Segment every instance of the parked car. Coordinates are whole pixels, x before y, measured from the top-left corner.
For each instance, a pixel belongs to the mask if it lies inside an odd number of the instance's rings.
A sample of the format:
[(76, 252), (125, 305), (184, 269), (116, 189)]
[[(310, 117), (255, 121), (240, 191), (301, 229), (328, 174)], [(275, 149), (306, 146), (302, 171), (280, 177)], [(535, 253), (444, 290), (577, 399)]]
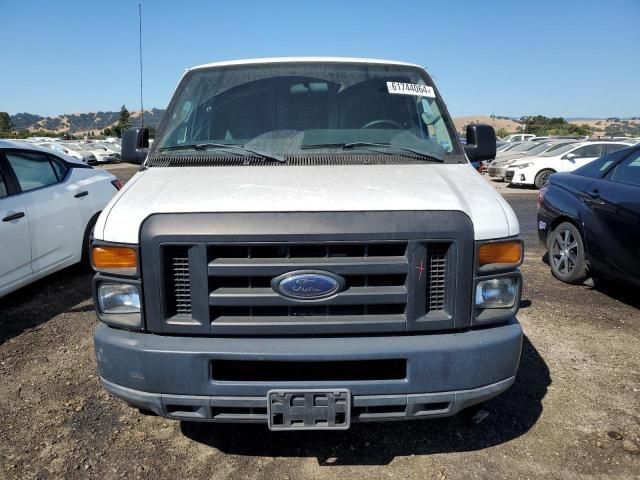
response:
[(93, 168), (72, 157), (23, 142), (1, 140), (0, 145), (0, 236), (2, 247), (0, 251), (0, 297), (40, 278), (68, 266), (88, 259), (89, 240), (93, 226), (99, 214), (119, 189), (120, 183), (113, 175)]
[(550, 175), (557, 172), (568, 172), (587, 164), (603, 155), (622, 149), (631, 144), (624, 142), (583, 141), (585, 142), (571, 143), (551, 150), (536, 157), (528, 157), (519, 159), (508, 167), (504, 179), (514, 185), (529, 185), (539, 189), (547, 182)]
[(603, 275), (631, 283), (640, 289), (640, 147), (631, 147), (606, 155), (572, 172), (552, 175), (548, 184), (539, 191), (538, 232), (541, 243), (548, 249), (549, 264), (554, 275), (566, 283), (581, 283), (591, 274)]
[(518, 142), (527, 141), (535, 138), (536, 136), (537, 135), (529, 134), (512, 134), (505, 137), (501, 139), (501, 140), (505, 142)]
[[(104, 388), (127, 403), (175, 420), (262, 423), (274, 430), (347, 429), (352, 422), (445, 417), (499, 394), (515, 382), (523, 336), (516, 315), (520, 305), (522, 248), (517, 217), (507, 202), (468, 163), (495, 157), (495, 133), (489, 125), (468, 125), (465, 146), (461, 146), (443, 100), (429, 75), (419, 65), (378, 60), (307, 58), (226, 61), (188, 69), (179, 83), (147, 156), (144, 129), (125, 130), (122, 145), (122, 161), (145, 164), (98, 219), (93, 250), (95, 304), (99, 323), (94, 336), (99, 375)], [(261, 111), (261, 115), (246, 115), (248, 109)]]
[(75, 152), (82, 157), (82, 160), (89, 165), (95, 165), (97, 162), (96, 156), (90, 151), (86, 149), (82, 145), (75, 143), (69, 143), (71, 142), (62, 144), (69, 150)]
[[(574, 143), (570, 140), (552, 140), (539, 143), (533, 142), (526, 142), (520, 145), (526, 148), (518, 149), (515, 148), (504, 153), (504, 155), (492, 161), (488, 170), (489, 175), (494, 178), (505, 179), (507, 169), (518, 160), (525, 157), (534, 157), (545, 153), (569, 143)], [(527, 143), (532, 144), (527, 146)]]
[(110, 151), (106, 148), (97, 144), (91, 143), (83, 144), (81, 148), (85, 148), (94, 155), (98, 164), (110, 163), (115, 162), (119, 160), (119, 156), (114, 153)]

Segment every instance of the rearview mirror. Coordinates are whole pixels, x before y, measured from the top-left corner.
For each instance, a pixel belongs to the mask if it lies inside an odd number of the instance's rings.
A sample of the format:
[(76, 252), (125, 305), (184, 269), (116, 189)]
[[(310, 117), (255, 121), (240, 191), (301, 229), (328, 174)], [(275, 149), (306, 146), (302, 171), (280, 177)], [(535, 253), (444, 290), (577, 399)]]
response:
[(146, 128), (131, 128), (124, 131), (122, 136), (121, 157), (121, 161), (128, 163), (141, 165), (145, 160), (149, 147), (149, 130)]
[(567, 161), (568, 160), (572, 161), (576, 156), (577, 155), (573, 153), (569, 153), (564, 156), (564, 157)]
[(496, 155), (496, 137), (493, 127), (483, 124), (473, 124), (466, 127), (466, 138), (467, 142), (464, 146), (465, 153), (470, 161), (481, 161), (494, 159)]

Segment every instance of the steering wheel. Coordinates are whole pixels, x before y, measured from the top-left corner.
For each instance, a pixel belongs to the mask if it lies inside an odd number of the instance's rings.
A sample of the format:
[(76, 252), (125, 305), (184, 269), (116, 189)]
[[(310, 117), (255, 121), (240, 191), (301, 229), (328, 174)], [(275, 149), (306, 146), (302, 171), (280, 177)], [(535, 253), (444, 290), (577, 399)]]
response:
[(361, 127), (359, 128), (364, 129), (366, 129), (371, 128), (375, 126), (382, 125), (389, 125), (393, 127), (394, 128), (401, 129), (405, 128), (398, 122), (393, 120), (385, 119), (378, 119), (367, 123)]

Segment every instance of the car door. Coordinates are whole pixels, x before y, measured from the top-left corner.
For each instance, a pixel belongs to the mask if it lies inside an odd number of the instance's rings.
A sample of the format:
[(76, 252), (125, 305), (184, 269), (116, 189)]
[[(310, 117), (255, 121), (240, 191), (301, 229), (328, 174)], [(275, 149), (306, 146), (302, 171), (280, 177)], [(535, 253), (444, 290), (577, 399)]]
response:
[(603, 267), (610, 273), (622, 277), (631, 277), (640, 283), (640, 151), (635, 150), (615, 166), (604, 178), (596, 179), (588, 189), (585, 204), (584, 224), (588, 244), (596, 243), (597, 247), (593, 249), (598, 258), (597, 263), (604, 263)]
[(7, 151), (5, 157), (21, 192), (17, 196), (22, 198), (29, 218), (31, 247), (31, 264), (34, 274), (64, 263), (73, 263), (73, 257), (78, 255), (78, 243), (82, 242), (84, 230), (74, 196), (76, 191), (64, 182), (68, 170), (64, 163), (54, 157), (41, 152), (17, 151)]
[(582, 146), (564, 155), (561, 162), (561, 171), (572, 171), (600, 157), (603, 153), (603, 148), (602, 144), (596, 143)]
[(14, 289), (11, 287), (32, 276), (31, 261), (31, 252), (28, 213), (20, 196), (15, 195), (16, 189), (12, 182), (12, 178), (8, 173), (8, 169), (3, 155), (0, 151), (0, 237), (1, 241), (0, 256), (0, 295)]

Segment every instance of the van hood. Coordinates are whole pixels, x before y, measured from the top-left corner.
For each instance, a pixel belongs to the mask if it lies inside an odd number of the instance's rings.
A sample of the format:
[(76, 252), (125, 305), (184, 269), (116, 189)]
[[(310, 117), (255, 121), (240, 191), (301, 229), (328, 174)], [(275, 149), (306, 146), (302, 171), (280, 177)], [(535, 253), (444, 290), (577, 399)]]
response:
[(154, 167), (137, 173), (113, 199), (100, 216), (95, 228), (95, 238), (105, 241), (138, 244), (141, 223), (150, 215), (164, 213), (241, 212), (366, 211), (420, 210), (463, 211), (473, 221), (476, 241), (519, 235), (518, 221), (511, 208), (489, 183), (468, 164), (424, 165), (330, 166), (200, 167)]

